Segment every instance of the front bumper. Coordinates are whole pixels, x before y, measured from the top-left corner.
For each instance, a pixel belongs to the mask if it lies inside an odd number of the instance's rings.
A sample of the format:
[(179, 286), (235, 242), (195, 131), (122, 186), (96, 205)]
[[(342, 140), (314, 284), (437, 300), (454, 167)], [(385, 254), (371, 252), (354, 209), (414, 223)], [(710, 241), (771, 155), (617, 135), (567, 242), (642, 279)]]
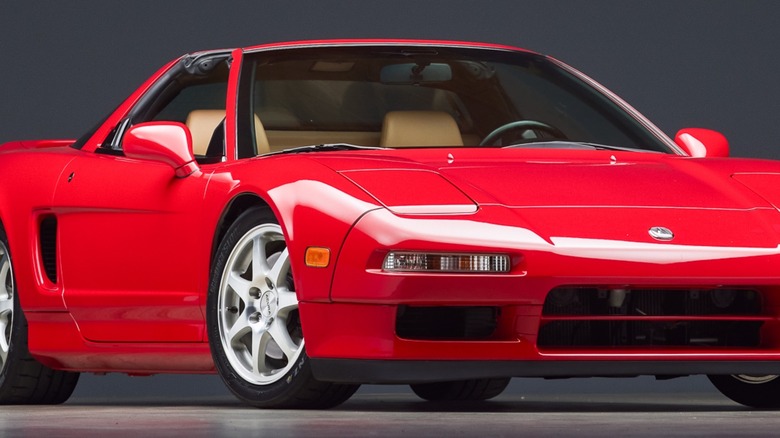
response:
[[(383, 209), (365, 215), (351, 231), (338, 257), (329, 302), (301, 301), (300, 308), (307, 349), (318, 377), (324, 380), (387, 383), (435, 381), (485, 377), (530, 376), (560, 377), (567, 376), (726, 374), (780, 374), (780, 278), (775, 274), (780, 258), (772, 248), (758, 248), (753, 252), (723, 248), (722, 254), (713, 256), (699, 247), (680, 245), (679, 253), (667, 257), (652, 244), (642, 243), (612, 254), (604, 248), (581, 253), (569, 252), (517, 225), (515, 214), (497, 207), (470, 217), (452, 218), (398, 217)], [(609, 291), (640, 290), (647, 296), (662, 293), (694, 292), (702, 297), (717, 288), (751, 289), (762, 303), (755, 314), (742, 314), (737, 311), (724, 315), (704, 313), (691, 314), (677, 310), (653, 309), (659, 313), (646, 315), (647, 308), (622, 308), (618, 314), (565, 314), (545, 313), (545, 304), (551, 290), (570, 287), (607, 291), (605, 301), (611, 300)], [(494, 333), (481, 339), (402, 337), (397, 333), (399, 312), (404, 307), (425, 307), (492, 306), (499, 314)], [(502, 253), (512, 256), (513, 268), (506, 274), (389, 273), (381, 271), (381, 261), (388, 250)], [(612, 322), (625, 323), (620, 330), (632, 330), (648, 321), (666, 330), (678, 322), (691, 323), (692, 332), (710, 324), (739, 323), (754, 331), (737, 340), (721, 339), (707, 345), (714, 332), (720, 336), (724, 330), (688, 334), (683, 341), (670, 339), (680, 333), (669, 329), (667, 344), (640, 340), (653, 336), (649, 329), (634, 338), (637, 344), (613, 342), (615, 335), (601, 342), (597, 333)], [(566, 344), (572, 325), (585, 321), (601, 328), (591, 330), (590, 340)], [(553, 322), (570, 331), (540, 347), (540, 329)]]

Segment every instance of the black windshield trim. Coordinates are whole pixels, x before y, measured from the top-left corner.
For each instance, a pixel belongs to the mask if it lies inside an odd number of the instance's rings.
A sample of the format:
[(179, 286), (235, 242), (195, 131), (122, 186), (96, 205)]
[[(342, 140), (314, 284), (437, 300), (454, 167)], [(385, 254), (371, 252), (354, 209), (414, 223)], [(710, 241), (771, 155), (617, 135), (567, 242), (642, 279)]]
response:
[(391, 150), (392, 148), (356, 145), (345, 143), (335, 143), (333, 144), (326, 144), (308, 145), (290, 148), (285, 150), (267, 153), (259, 156), (267, 156), (288, 154), (305, 153), (317, 152), (340, 151), (365, 150)]

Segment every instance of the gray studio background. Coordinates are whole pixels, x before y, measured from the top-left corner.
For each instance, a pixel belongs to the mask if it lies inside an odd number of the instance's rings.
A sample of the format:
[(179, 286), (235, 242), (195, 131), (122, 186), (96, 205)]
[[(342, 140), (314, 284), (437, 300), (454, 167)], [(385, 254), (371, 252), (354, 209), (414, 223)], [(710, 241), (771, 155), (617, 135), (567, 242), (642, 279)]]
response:
[[(780, 159), (780, 2), (769, 0), (719, 0), (459, 1), (420, 0), (334, 1), (211, 1), (137, 0), (126, 2), (98, 0), (48, 1), (5, 0), (0, 5), (0, 143), (17, 139), (76, 138), (121, 101), (162, 64), (188, 51), (250, 45), (274, 41), (326, 38), (420, 38), (483, 41), (524, 47), (554, 56), (578, 68), (616, 92), (671, 136), (681, 127), (697, 126), (717, 129), (730, 138), (733, 156)], [(84, 375), (73, 399), (140, 397), (214, 398), (227, 395), (216, 376), (156, 376), (151, 378)], [(710, 391), (702, 377), (655, 383), (650, 378), (608, 380), (598, 379), (548, 382), (517, 378), (509, 390), (517, 394), (527, 391), (641, 391)], [(371, 386), (364, 391), (386, 391)]]

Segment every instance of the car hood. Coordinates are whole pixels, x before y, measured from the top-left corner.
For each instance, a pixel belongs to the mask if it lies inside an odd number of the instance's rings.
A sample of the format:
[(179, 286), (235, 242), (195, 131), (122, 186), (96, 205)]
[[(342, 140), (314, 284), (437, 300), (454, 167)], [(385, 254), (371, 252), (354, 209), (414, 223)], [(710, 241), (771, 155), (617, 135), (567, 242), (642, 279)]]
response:
[[(778, 222), (777, 212), (764, 200), (731, 178), (693, 160), (638, 157), (611, 154), (601, 160), (537, 161), (466, 165), (439, 169), (442, 175), (454, 182), (482, 205), (490, 205), (491, 198), (498, 205), (512, 209), (527, 226), (555, 245), (616, 247), (621, 242), (672, 242), (679, 245), (776, 248), (779, 242), (777, 229), (770, 221)], [(658, 234), (671, 233), (667, 240)]]
[(674, 244), (776, 248), (780, 240), (777, 210), (767, 199), (733, 176), (743, 168), (780, 174), (778, 163), (758, 160), (710, 160), (649, 153), (586, 151), (433, 150), (429, 150), (377, 152), (359, 157), (344, 155), (328, 158), (324, 162), (355, 183), (392, 210), (397, 206), (417, 206), (416, 210), (396, 209), (395, 213), (470, 213), (500, 209), (512, 211), (512, 223), (527, 227), (546, 240), (574, 238), (615, 240), (638, 242), (657, 242), (649, 233), (651, 228), (662, 227), (672, 231)]
[(509, 207), (588, 206), (597, 207), (667, 207), (721, 209), (745, 209), (767, 204), (741, 185), (734, 182), (730, 175), (739, 171), (739, 165), (724, 166), (724, 162), (731, 164), (743, 162), (753, 171), (773, 171), (780, 174), (780, 164), (762, 160), (716, 160), (696, 159), (664, 154), (600, 151), (588, 151), (472, 149), (420, 149), (408, 151), (378, 151), (355, 153), (321, 154), (315, 158), (348, 178), (365, 183), (375, 182), (386, 186), (383, 194), (400, 193), (411, 202), (418, 198), (432, 199), (441, 185), (425, 186), (431, 179), (422, 181), (412, 177), (421, 171), (440, 175), (479, 205), (499, 204)]
[(440, 173), (482, 203), (495, 203), (512, 207), (525, 207), (536, 206), (655, 207), (743, 208), (751, 205), (729, 182), (714, 177), (703, 169), (662, 161), (613, 161), (609, 158), (603, 161), (537, 161), (490, 163), (454, 166), (439, 169)]

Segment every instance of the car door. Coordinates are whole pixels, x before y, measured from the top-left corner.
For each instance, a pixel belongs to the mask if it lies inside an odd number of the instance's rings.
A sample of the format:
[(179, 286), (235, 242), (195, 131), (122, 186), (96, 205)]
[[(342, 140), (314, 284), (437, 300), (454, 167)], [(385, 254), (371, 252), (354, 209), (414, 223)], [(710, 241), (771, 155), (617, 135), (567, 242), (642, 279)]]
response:
[[(219, 129), (219, 121), (192, 122), (192, 114), (200, 112), (226, 114), (228, 80), (230, 76), (230, 52), (216, 51), (186, 56), (158, 78), (119, 119), (104, 139), (89, 141), (75, 159), (70, 162), (58, 182), (53, 200), (58, 222), (58, 241), (64, 302), (86, 340), (102, 342), (201, 342), (205, 339), (205, 319), (203, 311), (209, 272), (211, 241), (214, 230), (204, 230), (202, 204), (210, 173), (201, 169), (217, 167), (224, 158), (224, 131)], [(143, 155), (132, 158), (125, 155), (123, 148), (125, 134), (130, 127), (147, 122), (169, 122), (185, 124), (192, 135), (192, 150), (202, 167), (187, 176), (177, 177), (171, 164)]]
[(92, 341), (133, 342), (161, 342), (202, 341), (204, 324), (198, 287), (204, 285), (207, 272), (195, 272), (200, 257), (206, 257), (197, 241), (209, 238), (198, 234), (201, 204), (208, 177), (199, 171), (185, 178), (175, 178), (173, 169), (165, 164), (94, 152), (85, 152), (69, 163), (56, 188), (54, 206), (57, 216), (64, 302), (85, 338)]

